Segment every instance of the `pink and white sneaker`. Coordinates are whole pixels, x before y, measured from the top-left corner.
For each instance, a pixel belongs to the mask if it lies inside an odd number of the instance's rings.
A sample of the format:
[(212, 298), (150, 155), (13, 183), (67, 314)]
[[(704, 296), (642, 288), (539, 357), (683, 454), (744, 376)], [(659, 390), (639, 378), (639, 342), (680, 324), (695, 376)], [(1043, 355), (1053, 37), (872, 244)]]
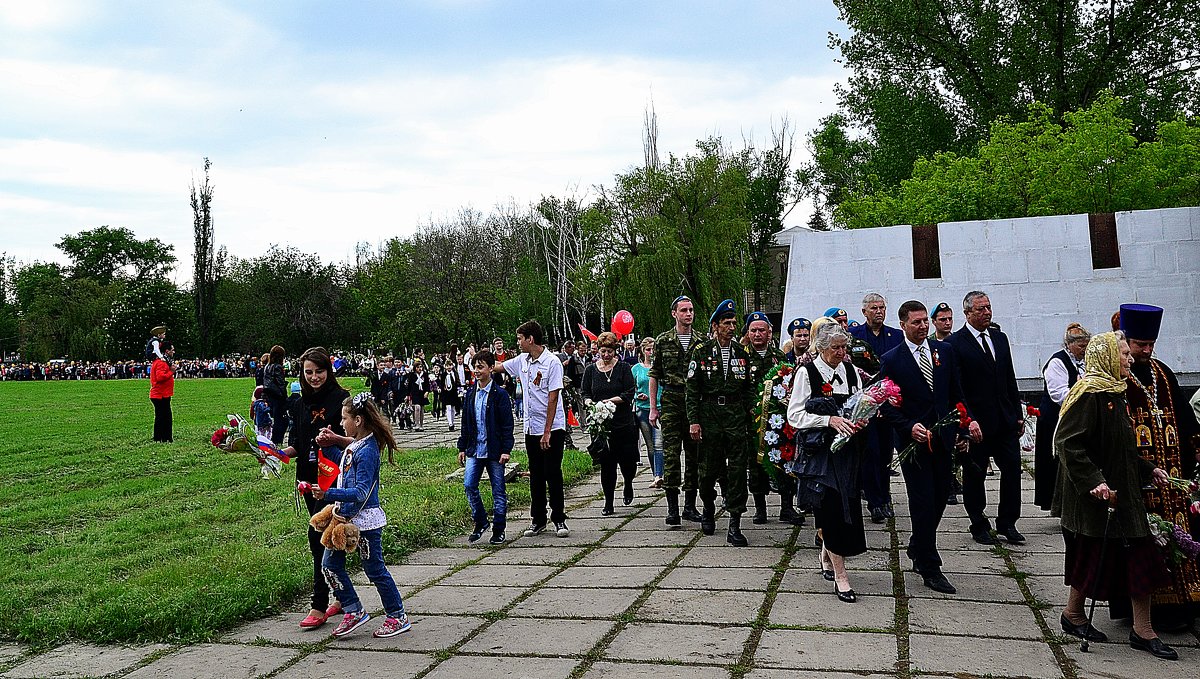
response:
[(347, 635), (354, 631), (370, 620), (370, 615), (364, 610), (354, 613), (346, 613), (341, 622), (331, 635), (334, 637), (342, 637)]
[(372, 635), (377, 638), (386, 638), (396, 636), (411, 630), (411, 625), (409, 619), (406, 613), (397, 618), (388, 617)]

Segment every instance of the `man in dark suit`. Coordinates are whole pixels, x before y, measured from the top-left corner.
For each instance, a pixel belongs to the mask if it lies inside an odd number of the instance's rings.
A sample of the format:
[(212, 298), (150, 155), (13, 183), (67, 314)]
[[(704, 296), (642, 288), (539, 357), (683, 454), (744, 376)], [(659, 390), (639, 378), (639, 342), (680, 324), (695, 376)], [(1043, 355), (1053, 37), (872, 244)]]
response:
[(964, 505), (971, 520), (971, 533), (976, 542), (987, 545), (995, 544), (990, 523), (984, 512), (987, 504), (984, 482), (989, 459), (994, 459), (1000, 473), (1000, 497), (996, 521), (996, 532), (1012, 544), (1024, 544), (1025, 538), (1015, 527), (1020, 515), (1021, 495), (1020, 437), (1024, 426), (1009, 341), (1005, 334), (992, 324), (992, 308), (988, 295), (979, 291), (971, 291), (964, 299), (965, 325), (946, 340), (956, 352), (965, 402), (981, 429), (982, 441), (972, 443), (963, 461), (963, 487)]
[[(920, 301), (907, 301), (899, 307), (900, 328), (904, 334), (904, 342), (882, 356), (881, 375), (891, 378), (901, 389), (902, 403), (898, 408), (886, 403), (881, 410), (883, 416), (896, 430), (899, 445), (915, 440), (918, 450), (900, 465), (906, 482), (913, 527), (906, 553), (928, 588), (952, 595), (956, 590), (941, 572), (942, 562), (936, 546), (937, 529), (945, 509), (950, 486), (951, 458), (958, 435), (957, 427), (947, 426), (935, 432), (933, 426), (954, 409), (962, 397), (954, 349), (946, 343), (928, 339), (930, 326), (927, 308)], [(973, 438), (979, 434), (978, 424), (972, 423), (970, 433)]]

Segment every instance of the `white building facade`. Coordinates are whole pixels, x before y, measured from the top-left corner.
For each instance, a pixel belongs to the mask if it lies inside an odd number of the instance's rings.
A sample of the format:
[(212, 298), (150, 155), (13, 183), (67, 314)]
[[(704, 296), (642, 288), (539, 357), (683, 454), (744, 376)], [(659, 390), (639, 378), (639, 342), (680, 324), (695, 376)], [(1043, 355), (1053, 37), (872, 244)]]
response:
[(775, 241), (789, 252), (781, 323), (796, 317), (816, 318), (831, 305), (846, 308), (851, 318), (862, 321), (861, 300), (866, 292), (877, 292), (888, 298), (888, 325), (898, 326), (897, 309), (905, 300), (918, 299), (931, 309), (944, 300), (955, 310), (955, 328), (963, 326), (962, 299), (968, 291), (981, 290), (990, 296), (995, 320), (1012, 341), (1016, 373), (1023, 391), (1041, 390), (1041, 366), (1061, 345), (1066, 325), (1077, 321), (1093, 333), (1111, 330), (1110, 317), (1122, 303), (1136, 302), (1160, 305), (1166, 310), (1155, 355), (1176, 371), (1184, 385), (1200, 385), (1200, 207), (1099, 214), (946, 223), (914, 227), (909, 225), (822, 233), (798, 226), (781, 232)]

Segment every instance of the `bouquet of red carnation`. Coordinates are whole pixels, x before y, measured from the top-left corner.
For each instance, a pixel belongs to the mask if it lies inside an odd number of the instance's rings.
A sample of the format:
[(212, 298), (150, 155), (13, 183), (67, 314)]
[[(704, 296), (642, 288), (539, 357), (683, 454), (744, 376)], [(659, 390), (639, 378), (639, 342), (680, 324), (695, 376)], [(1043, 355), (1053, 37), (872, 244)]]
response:
[[(960, 401), (948, 414), (934, 424), (929, 430), (929, 436), (926, 442), (928, 450), (932, 453), (932, 442), (936, 434), (943, 428), (952, 424), (957, 424), (960, 436), (964, 437), (972, 421), (964, 404)], [(899, 469), (901, 463), (911, 460), (918, 448), (918, 443), (914, 440), (898, 454), (890, 466), (895, 469)]]
[[(899, 406), (901, 402), (901, 394), (900, 389), (889, 377), (884, 379), (852, 395), (842, 407), (842, 417), (860, 425), (875, 415), (884, 403), (890, 403), (894, 406)], [(835, 453), (853, 437), (838, 433), (831, 445), (831, 452)]]
[(245, 453), (253, 456), (258, 460), (263, 478), (279, 478), (282, 465), (290, 462), (290, 457), (277, 448), (269, 438), (259, 436), (253, 424), (236, 414), (227, 415), (228, 423), (214, 431), (210, 439), (211, 444), (224, 452), (233, 453)]

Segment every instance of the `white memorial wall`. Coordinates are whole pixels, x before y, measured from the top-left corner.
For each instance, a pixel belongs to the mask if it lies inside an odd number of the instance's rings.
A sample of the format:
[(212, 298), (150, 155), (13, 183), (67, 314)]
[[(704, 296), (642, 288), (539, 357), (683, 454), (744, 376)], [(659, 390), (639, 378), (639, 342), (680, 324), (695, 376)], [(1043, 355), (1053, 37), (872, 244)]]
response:
[(783, 311), (783, 324), (798, 316), (814, 319), (830, 306), (840, 306), (861, 323), (861, 298), (866, 292), (878, 292), (888, 298), (888, 325), (898, 326), (897, 309), (904, 300), (919, 299), (931, 309), (944, 300), (955, 310), (955, 329), (963, 326), (962, 299), (969, 290), (984, 290), (992, 301), (994, 318), (1013, 343), (1015, 369), (1023, 390), (1041, 390), (1040, 367), (1060, 346), (1067, 323), (1079, 322), (1094, 333), (1110, 330), (1110, 316), (1124, 302), (1157, 304), (1167, 309), (1155, 355), (1178, 372), (1184, 385), (1200, 384), (1200, 207), (1115, 213), (1120, 268), (1093, 269), (1088, 215), (1077, 215), (946, 223), (938, 224), (941, 278), (914, 279), (912, 229), (908, 225), (821, 233), (798, 226), (778, 233), (776, 243), (791, 248)]

